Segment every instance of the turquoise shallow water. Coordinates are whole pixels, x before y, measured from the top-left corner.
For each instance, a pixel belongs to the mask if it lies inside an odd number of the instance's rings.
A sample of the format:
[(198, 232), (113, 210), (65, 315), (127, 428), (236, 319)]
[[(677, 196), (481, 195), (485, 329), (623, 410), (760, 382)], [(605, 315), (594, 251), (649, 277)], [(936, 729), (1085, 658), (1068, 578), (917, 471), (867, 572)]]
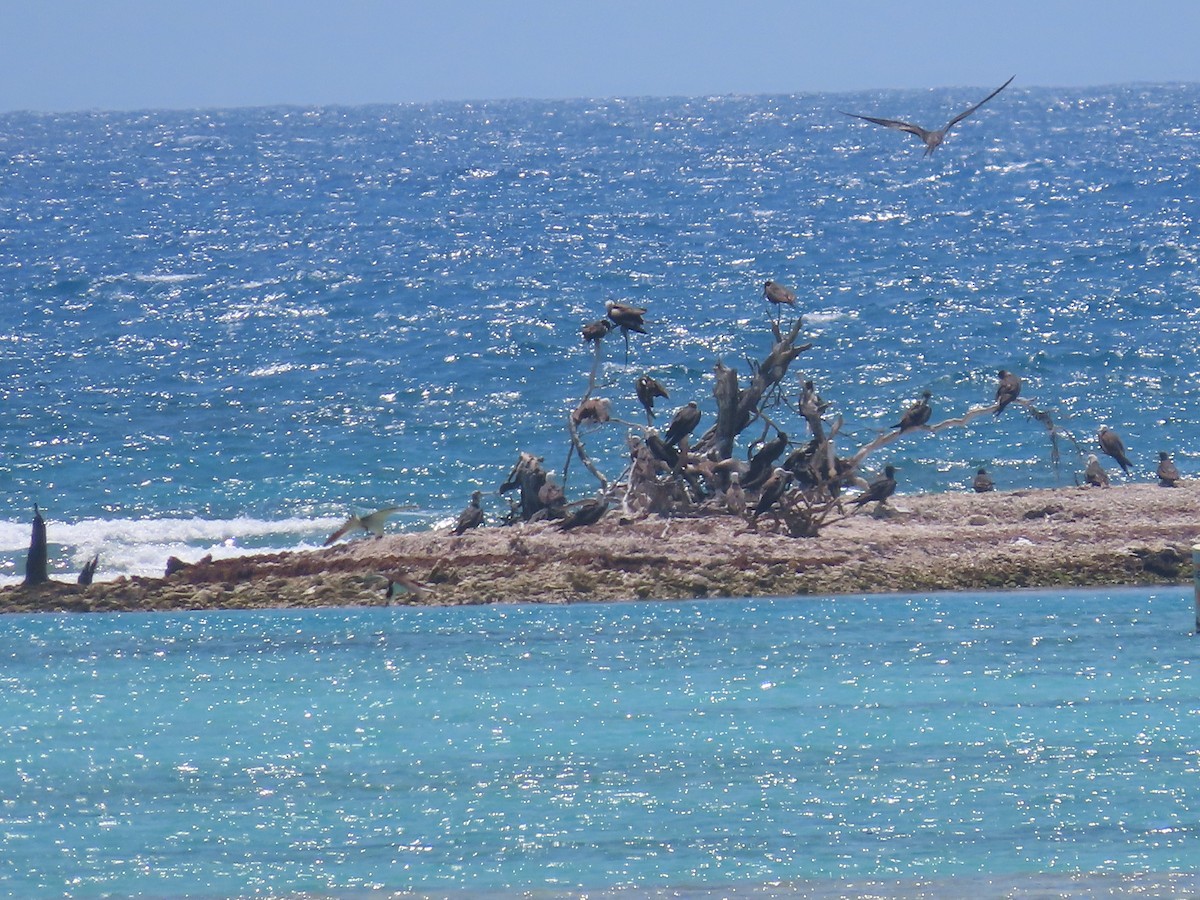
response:
[(593, 605), (7, 617), (0, 638), (0, 818), (4, 850), (0, 891), (11, 896), (349, 896), (412, 890), (455, 896), (574, 893), (694, 895), (861, 895), (869, 884), (882, 896), (1094, 896), (1110, 892), (1193, 890), (1200, 811), (1194, 795), (1200, 752), (1191, 591), (1168, 589)]

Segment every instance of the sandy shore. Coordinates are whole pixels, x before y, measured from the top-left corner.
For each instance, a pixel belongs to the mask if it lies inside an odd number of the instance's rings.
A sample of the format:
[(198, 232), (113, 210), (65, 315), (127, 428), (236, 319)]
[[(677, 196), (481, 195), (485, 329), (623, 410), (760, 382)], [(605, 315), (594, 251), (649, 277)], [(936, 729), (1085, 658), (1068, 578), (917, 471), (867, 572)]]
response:
[[(833, 594), (960, 589), (1174, 583), (1192, 578), (1191, 546), (1200, 539), (1200, 484), (1197, 480), (1169, 490), (1150, 484), (1008, 492), (913, 495), (893, 498), (890, 515), (863, 513), (828, 526), (818, 538), (791, 538), (723, 514), (684, 519), (651, 518), (629, 522), (613, 511), (599, 525), (562, 533), (553, 523), (479, 529), (458, 537), (435, 531), (351, 540), (322, 551), (251, 556), (192, 566), (167, 578), (122, 579), (84, 587), (63, 583), (0, 590), (0, 612), (355, 606), (394, 603), (448, 605), (511, 602), (563, 603), (614, 600)], [(403, 572), (429, 589), (387, 599), (389, 574)]]

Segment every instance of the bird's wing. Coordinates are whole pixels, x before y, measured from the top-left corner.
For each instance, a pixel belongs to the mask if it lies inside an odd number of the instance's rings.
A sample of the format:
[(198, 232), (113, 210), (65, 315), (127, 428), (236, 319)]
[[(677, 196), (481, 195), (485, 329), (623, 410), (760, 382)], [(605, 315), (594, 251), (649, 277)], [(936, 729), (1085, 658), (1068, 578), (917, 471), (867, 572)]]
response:
[(398, 506), (390, 506), (378, 510), (364, 517), (360, 520), (363, 527), (367, 530), (377, 534), (382, 534), (384, 525), (389, 517), (395, 512), (402, 508)]
[(346, 534), (362, 527), (362, 520), (355, 516), (351, 516), (343, 525), (327, 538), (324, 545), (329, 546)]
[(971, 114), (994, 97), (1010, 84), (1015, 77), (1014, 75), (998, 88), (982, 100), (956, 116), (950, 120), (944, 128), (942, 132), (947, 132), (957, 123)]
[(931, 132), (917, 125), (900, 120), (873, 117), (839, 111), (844, 115), (864, 120), (882, 126), (903, 131), (912, 134), (925, 141)]

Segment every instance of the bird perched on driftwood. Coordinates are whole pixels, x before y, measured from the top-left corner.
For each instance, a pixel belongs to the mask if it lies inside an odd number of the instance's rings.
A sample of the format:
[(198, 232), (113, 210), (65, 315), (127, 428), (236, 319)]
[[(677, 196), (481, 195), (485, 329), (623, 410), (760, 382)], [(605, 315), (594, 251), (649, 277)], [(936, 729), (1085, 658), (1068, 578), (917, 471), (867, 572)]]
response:
[(625, 344), (625, 351), (626, 363), (628, 362), (629, 346), (629, 332), (633, 331), (641, 334), (646, 334), (643, 317), (648, 310), (610, 300), (606, 304), (606, 314), (613, 324), (621, 329)]
[(922, 394), (922, 399), (910, 406), (903, 415), (901, 421), (892, 427), (903, 430), (924, 425), (928, 422), (931, 416), (931, 409), (929, 402), (931, 395), (931, 391), (925, 390)]
[(772, 280), (767, 280), (764, 285), (763, 295), (774, 307), (777, 310), (783, 305), (795, 306), (796, 298), (794, 291), (788, 287)]
[(323, 542), (328, 546), (347, 534), (358, 531), (364, 531), (374, 534), (377, 538), (382, 537), (387, 519), (395, 512), (402, 508), (399, 506), (390, 506), (378, 510), (365, 516), (360, 516), (353, 514), (334, 532)]
[(588, 398), (580, 403), (571, 416), (572, 422), (576, 425), (586, 422), (591, 422), (602, 425), (610, 420), (610, 414), (611, 404), (609, 400), (604, 398)]
[(861, 507), (870, 502), (885, 503), (896, 490), (895, 469), (891, 464), (885, 466), (884, 473), (871, 482), (866, 490), (853, 500), (856, 509)]
[(768, 511), (780, 501), (786, 492), (792, 480), (792, 473), (781, 467), (776, 467), (763, 486), (751, 518), (755, 520), (760, 516)]
[(663, 385), (647, 374), (642, 374), (636, 381), (635, 388), (637, 397), (645, 409), (648, 417), (648, 423), (653, 421), (655, 414), (653, 407), (655, 398), (660, 397), (669, 400), (669, 395)]
[(484, 515), (481, 505), (482, 491), (474, 491), (468, 504), (459, 515), (452, 530), (453, 535), (462, 535), (468, 530), (481, 526), (484, 521)]
[(994, 490), (994, 483), (992, 478), (987, 472), (985, 468), (982, 467), (978, 469), (973, 481), (973, 488), (976, 493), (990, 492)]
[(982, 100), (954, 117), (940, 130), (928, 130), (918, 125), (901, 120), (875, 117), (839, 111), (844, 115), (864, 120), (877, 125), (906, 132), (915, 136), (923, 142), (926, 148), (924, 155), (928, 156), (942, 144), (952, 127), (981, 107), (1008, 86), (1015, 77), (1015, 75)]
[(815, 387), (815, 383), (811, 380), (806, 380), (803, 385), (798, 404), (799, 411), (806, 420), (817, 418), (823, 415), (829, 404), (822, 400)]
[(569, 511), (559, 526), (560, 530), (568, 530), (593, 524), (599, 521), (608, 510), (608, 502), (595, 498), (589, 498), (579, 503), (575, 509)]
[(995, 396), (996, 408), (993, 415), (998, 416), (1008, 404), (1017, 398), (1021, 391), (1022, 381), (1018, 376), (1001, 368), (998, 373), (999, 380)]
[(1105, 454), (1113, 458), (1121, 467), (1124, 474), (1128, 477), (1131, 464), (1128, 458), (1121, 438), (1108, 425), (1101, 425), (1097, 436), (1100, 448)]
[(768, 478), (775, 463), (787, 448), (788, 444), (788, 437), (786, 433), (778, 432), (775, 438), (765, 443), (751, 458), (746, 472), (745, 487), (752, 490), (756, 488)]
[(614, 326), (612, 322), (606, 318), (583, 325), (581, 331), (583, 338), (585, 342), (598, 343), (605, 337)]
[(1085, 482), (1089, 485), (1100, 487), (1109, 487), (1109, 479), (1106, 473), (1095, 454), (1089, 454), (1085, 470)]
[(675, 413), (664, 437), (667, 446), (677, 446), (682, 439), (692, 433), (698, 425), (701, 418), (701, 413), (695, 401), (690, 401), (684, 406), (679, 408)]
[(1160, 451), (1159, 456), (1159, 461), (1156, 472), (1160, 485), (1164, 487), (1174, 487), (1181, 476), (1176, 466), (1170, 458), (1170, 455), (1164, 451)]
[(537, 495), (538, 502), (551, 518), (558, 518), (562, 516), (565, 503), (565, 494), (561, 485), (554, 481), (552, 475), (547, 475), (546, 480), (539, 489)]

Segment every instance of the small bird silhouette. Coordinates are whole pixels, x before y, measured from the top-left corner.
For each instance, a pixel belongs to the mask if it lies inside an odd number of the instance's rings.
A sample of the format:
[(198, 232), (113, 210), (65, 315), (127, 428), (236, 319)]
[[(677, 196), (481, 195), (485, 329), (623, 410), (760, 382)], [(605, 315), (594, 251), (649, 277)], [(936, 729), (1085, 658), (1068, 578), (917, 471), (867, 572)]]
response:
[(430, 592), (430, 588), (404, 573), (397, 572), (387, 575), (388, 583), (385, 595), (386, 599), (389, 604), (395, 599), (406, 596), (417, 601), (421, 600)]
[(995, 396), (996, 409), (994, 415), (998, 416), (1008, 404), (1017, 398), (1021, 391), (1022, 383), (1018, 376), (1001, 368), (998, 373), (999, 381)]
[(884, 503), (895, 492), (896, 486), (894, 466), (890, 465), (885, 466), (884, 473), (871, 482), (866, 490), (853, 500), (856, 509), (860, 508), (867, 503), (872, 502)]
[(606, 398), (588, 398), (580, 403), (571, 415), (572, 421), (576, 426), (586, 421), (601, 424), (608, 422), (610, 418), (611, 402)]
[(581, 329), (582, 336), (586, 342), (598, 343), (615, 327), (609, 319), (605, 318), (584, 325)]
[(952, 127), (975, 111), (994, 97), (1010, 84), (1015, 77), (1015, 75), (982, 100), (954, 117), (940, 130), (928, 130), (918, 125), (901, 120), (875, 117), (839, 111), (844, 115), (860, 119), (889, 128), (906, 132), (915, 136), (923, 142), (926, 148), (924, 155), (929, 156), (942, 144)]
[(1088, 485), (1099, 487), (1109, 487), (1109, 479), (1106, 473), (1095, 454), (1089, 454), (1085, 471), (1085, 480)]
[(993, 480), (986, 470), (982, 467), (978, 469), (973, 481), (973, 488), (976, 493), (982, 493), (994, 491), (994, 484)]
[(365, 531), (374, 534), (378, 537), (382, 537), (387, 519), (395, 512), (403, 508), (399, 506), (390, 506), (378, 510), (365, 516), (360, 516), (353, 514), (333, 533), (326, 539), (325, 546), (329, 546), (348, 533), (359, 531)]
[(1159, 461), (1156, 473), (1162, 487), (1174, 487), (1181, 476), (1176, 466), (1172, 461), (1168, 453), (1164, 451), (1160, 451), (1159, 456)]
[(701, 413), (695, 401), (689, 401), (686, 405), (678, 409), (675, 413), (664, 437), (665, 443), (669, 446), (678, 445), (681, 440), (692, 433), (698, 425), (701, 418)]
[(777, 307), (781, 305), (795, 306), (796, 296), (793, 290), (786, 286), (772, 280), (765, 281), (763, 295), (768, 301)]
[(647, 374), (642, 374), (637, 380), (635, 386), (637, 396), (646, 411), (649, 423), (655, 418), (655, 413), (653, 408), (655, 397), (661, 397), (669, 400), (669, 395), (663, 385)]
[(455, 535), (462, 535), (468, 530), (482, 526), (484, 519), (484, 515), (481, 505), (482, 491), (474, 491), (468, 504), (459, 515), (451, 533)]
[(932, 412), (929, 403), (931, 392), (927, 390), (922, 393), (922, 398), (907, 409), (900, 422), (893, 426), (903, 431), (907, 429), (924, 425), (929, 421)]
[(574, 509), (569, 511), (559, 526), (559, 530), (568, 530), (593, 524), (599, 521), (608, 510), (608, 502), (595, 498), (590, 498), (583, 501)]
[(1097, 436), (1100, 448), (1105, 454), (1113, 458), (1121, 467), (1124, 474), (1128, 477), (1131, 464), (1128, 458), (1121, 438), (1108, 425), (1101, 425)]

